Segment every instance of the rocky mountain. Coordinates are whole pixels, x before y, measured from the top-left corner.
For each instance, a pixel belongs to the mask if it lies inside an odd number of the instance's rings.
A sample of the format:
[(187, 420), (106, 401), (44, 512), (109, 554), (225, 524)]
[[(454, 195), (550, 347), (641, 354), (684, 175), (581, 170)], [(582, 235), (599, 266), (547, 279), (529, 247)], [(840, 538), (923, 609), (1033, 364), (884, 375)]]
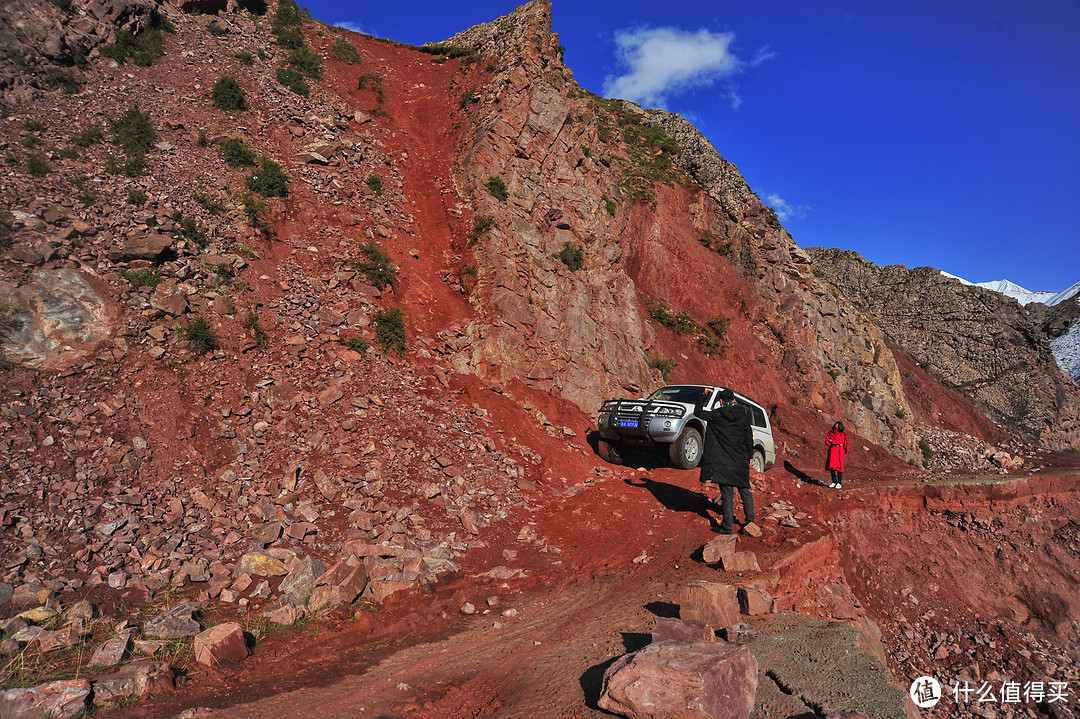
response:
[(1037, 302), (1047, 304), (1052, 303), (1054, 298), (1060, 294), (1050, 291), (1031, 291), (1008, 280), (1000, 280), (988, 282), (973, 283), (954, 275), (941, 271), (944, 276), (957, 280), (965, 285), (976, 286), (998, 292), (1014, 299), (1021, 305), (1026, 305)]
[[(845, 515), (800, 466), (816, 470), (824, 431), (839, 418), (854, 431), (852, 464), (865, 479), (945, 469), (1005, 471), (1076, 440), (1076, 392), (1053, 367), (1035, 321), (992, 292), (799, 248), (732, 165), (684, 117), (598, 97), (578, 86), (562, 61), (547, 2), (537, 0), (447, 40), (417, 48), (313, 22), (294, 2), (103, 0), (39, 3), (16, 0), (0, 7), (0, 150), (7, 164), (0, 188), (0, 551), (4, 654), (113, 642), (114, 656), (167, 650), (146, 628), (197, 629), (200, 607), (265, 628), (333, 610), (362, 624), (404, 595), (433, 596), (475, 560), (493, 582), (520, 579), (525, 571), (504, 566), (521, 552), (545, 572), (597, 571), (596, 535), (633, 500), (619, 533), (673, 516), (635, 539), (606, 537), (638, 571), (675, 567), (693, 550), (689, 533), (656, 554), (655, 539), (684, 524), (684, 489), (603, 464), (589, 446), (597, 405), (610, 396), (644, 393), (666, 381), (723, 383), (757, 398), (772, 415), (781, 467), (761, 483), (769, 552), (794, 554), (761, 581), (790, 607), (850, 620), (877, 647), (874, 628), (843, 583), (840, 546), (818, 516)], [(418, 614), (406, 609), (402, 627), (447, 619), (445, 595)], [(581, 550), (564, 568), (560, 543)], [(858, 520), (860, 534), (883, 523)]]
[(977, 286), (966, 285), (931, 268), (878, 267), (850, 251), (816, 248), (808, 250), (816, 270), (879, 325), (890, 341), (946, 385), (960, 390), (984, 407), (993, 418), (1025, 436), (1050, 448), (1076, 447), (1080, 430), (1080, 388), (1058, 368), (1048, 340), (1034, 317), (1010, 297)]

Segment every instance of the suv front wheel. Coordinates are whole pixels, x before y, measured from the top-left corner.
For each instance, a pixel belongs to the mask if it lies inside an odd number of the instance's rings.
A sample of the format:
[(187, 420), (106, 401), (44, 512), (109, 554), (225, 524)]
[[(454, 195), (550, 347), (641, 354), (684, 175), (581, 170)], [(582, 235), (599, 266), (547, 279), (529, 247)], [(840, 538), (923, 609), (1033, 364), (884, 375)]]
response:
[(761, 450), (755, 449), (752, 456), (751, 463), (751, 468), (755, 471), (760, 473), (765, 471), (765, 460), (764, 455)]
[(681, 469), (692, 469), (699, 465), (703, 451), (703, 444), (702, 437), (699, 431), (692, 427), (685, 427), (680, 435), (670, 446), (669, 453), (670, 459), (674, 466)]

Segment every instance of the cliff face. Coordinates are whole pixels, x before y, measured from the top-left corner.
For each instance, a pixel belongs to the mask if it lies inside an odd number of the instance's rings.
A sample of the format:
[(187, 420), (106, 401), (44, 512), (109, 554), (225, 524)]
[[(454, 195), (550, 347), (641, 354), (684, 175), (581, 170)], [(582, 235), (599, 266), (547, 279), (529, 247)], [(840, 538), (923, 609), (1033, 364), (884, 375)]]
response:
[(807, 250), (816, 269), (881, 328), (891, 342), (903, 349), (946, 386), (957, 388), (985, 408), (988, 414), (1020, 434), (1049, 448), (1073, 447), (1080, 437), (1080, 389), (1057, 366), (1043, 331), (1029, 312), (1011, 298), (945, 277), (932, 268), (879, 267), (862, 259), (856, 252), (816, 249)]
[[(771, 403), (804, 398), (812, 408), (851, 422), (860, 434), (905, 458), (913, 457), (915, 443), (898, 372), (881, 333), (849, 303), (837, 299), (810, 272), (809, 261), (747, 185), (735, 166), (725, 161), (695, 128), (680, 117), (618, 101), (602, 101), (577, 87), (558, 58), (557, 39), (550, 31), (550, 5), (539, 1), (518, 8), (514, 13), (451, 38), (448, 43), (477, 49), (483, 57), (501, 58), (497, 75), (472, 114), (472, 142), (463, 150), (458, 191), (472, 198), (477, 216), (494, 216), (496, 226), (478, 239), (476, 250), (481, 273), (476, 299), (482, 316), (472, 325), (474, 369), (523, 378), (554, 390), (590, 412), (606, 397), (643, 390), (661, 381), (648, 371), (647, 354), (678, 351), (656, 343), (646, 307), (655, 301), (704, 323), (727, 306), (735, 311), (729, 334), (734, 346), (725, 358), (692, 358), (680, 350), (687, 368), (700, 370), (685, 382), (728, 382), (745, 375), (745, 390)], [(584, 250), (584, 272), (571, 272), (555, 255), (568, 243)], [(504, 179), (510, 198), (501, 203), (483, 189), (491, 176)], [(710, 299), (724, 294), (728, 304)]]

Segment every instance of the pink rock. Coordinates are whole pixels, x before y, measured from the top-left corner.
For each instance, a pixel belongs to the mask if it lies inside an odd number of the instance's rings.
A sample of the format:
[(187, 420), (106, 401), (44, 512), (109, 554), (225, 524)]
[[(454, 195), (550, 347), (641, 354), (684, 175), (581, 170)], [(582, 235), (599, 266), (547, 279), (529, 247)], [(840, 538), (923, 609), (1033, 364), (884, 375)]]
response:
[(726, 572), (760, 572), (760, 568), (757, 561), (756, 556), (753, 552), (736, 552), (728, 557), (722, 557), (720, 561), (720, 568)]
[(713, 629), (704, 622), (698, 620), (660, 617), (655, 617), (652, 638), (653, 643), (668, 640), (691, 641), (713, 641), (714, 637)]
[(94, 702), (98, 705), (115, 704), (125, 699), (134, 697), (139, 699), (173, 689), (174, 685), (173, 671), (165, 662), (143, 660), (126, 665), (112, 674), (101, 677), (94, 682)]
[(227, 622), (210, 628), (197, 635), (194, 639), (194, 645), (195, 657), (197, 661), (208, 666), (241, 661), (247, 657), (249, 652), (242, 629), (237, 623)]
[(705, 642), (668, 640), (655, 643), (621, 658), (609, 667), (604, 676), (602, 693), (598, 703), (600, 708), (633, 719), (747, 719), (753, 709), (757, 685), (758, 662), (748, 647)]
[(733, 585), (703, 581), (694, 581), (679, 588), (677, 599), (680, 609), (680, 618), (702, 621), (715, 629), (732, 625), (738, 622), (740, 615), (736, 589)]
[(68, 719), (85, 710), (90, 692), (90, 682), (84, 679), (70, 679), (45, 683), (36, 687), (11, 689), (0, 692), (0, 715), (5, 719), (36, 719), (47, 716), (56, 719)]
[(774, 600), (769, 594), (758, 588), (746, 586), (742, 586), (738, 588), (738, 599), (741, 612), (746, 615), (755, 616), (772, 613), (774, 609)]
[(704, 561), (708, 564), (716, 564), (723, 558), (729, 557), (735, 553), (737, 538), (735, 535), (720, 535), (709, 541), (704, 547), (702, 551)]

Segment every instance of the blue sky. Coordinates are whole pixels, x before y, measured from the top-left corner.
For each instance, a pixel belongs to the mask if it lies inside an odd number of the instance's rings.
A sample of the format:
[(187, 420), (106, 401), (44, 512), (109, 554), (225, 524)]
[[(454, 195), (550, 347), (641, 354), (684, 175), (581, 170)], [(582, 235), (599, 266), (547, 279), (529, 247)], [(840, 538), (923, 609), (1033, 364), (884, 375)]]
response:
[[(945, 0), (727, 1), (553, 0), (553, 29), (566, 49), (565, 61), (581, 85), (601, 95), (623, 97), (683, 114), (698, 126), (726, 159), (736, 164), (756, 192), (775, 208), (799, 245), (851, 248), (877, 264), (931, 265), (976, 282), (1007, 278), (1031, 290), (1062, 290), (1080, 278), (1080, 4), (1079, 0), (971, 1)], [(316, 19), (411, 43), (442, 40), (465, 28), (510, 12), (517, 3), (492, 1), (371, 3), (318, 1), (306, 3)]]

